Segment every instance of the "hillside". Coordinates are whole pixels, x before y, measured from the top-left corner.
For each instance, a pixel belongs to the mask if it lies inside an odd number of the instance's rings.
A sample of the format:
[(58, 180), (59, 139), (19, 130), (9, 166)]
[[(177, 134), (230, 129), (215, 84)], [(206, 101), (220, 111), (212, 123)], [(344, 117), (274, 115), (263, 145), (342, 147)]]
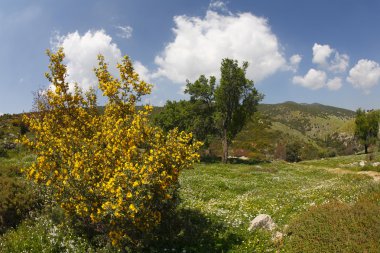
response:
[(252, 120), (235, 139), (232, 146), (232, 151), (233, 155), (245, 155), (249, 157), (256, 157), (268, 159), (278, 158), (282, 158), (284, 152), (285, 146), (292, 143), (298, 143), (301, 148), (302, 158), (307, 159), (336, 155), (351, 154), (357, 150), (357, 144), (353, 141), (354, 122), (355, 112), (349, 110), (315, 103), (313, 104), (301, 104), (293, 102), (286, 102), (278, 104), (263, 104), (259, 105), (258, 111)]
[[(353, 141), (354, 122), (355, 112), (349, 110), (315, 103), (313, 104), (301, 104), (293, 102), (285, 102), (278, 104), (260, 104), (257, 112), (253, 118), (235, 139), (232, 144), (230, 153), (234, 156), (245, 156), (263, 160), (284, 159), (286, 151), (286, 146), (295, 143), (301, 148), (300, 152), (301, 159), (311, 159), (329, 156), (353, 154), (360, 147)], [(13, 141), (21, 131), (22, 124), (20, 115), (4, 115), (0, 117), (0, 138), (2, 146), (7, 148)], [(219, 141), (215, 140), (211, 145), (211, 153), (219, 155), (221, 147)], [(154, 107), (152, 117), (161, 111), (163, 107)], [(100, 112), (104, 110), (104, 107), (99, 107)]]

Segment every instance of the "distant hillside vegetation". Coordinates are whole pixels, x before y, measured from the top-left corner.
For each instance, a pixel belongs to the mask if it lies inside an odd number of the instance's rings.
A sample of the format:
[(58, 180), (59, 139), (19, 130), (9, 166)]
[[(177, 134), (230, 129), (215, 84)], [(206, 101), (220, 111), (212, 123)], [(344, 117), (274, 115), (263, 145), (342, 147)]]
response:
[[(278, 104), (260, 104), (257, 112), (252, 119), (238, 135), (232, 143), (230, 153), (233, 156), (246, 156), (250, 158), (264, 160), (281, 159), (285, 159), (287, 151), (290, 147), (298, 149), (299, 157), (302, 160), (333, 156), (338, 155), (346, 155), (354, 153), (358, 150), (358, 146), (353, 137), (355, 112), (350, 110), (318, 104), (301, 104), (293, 102), (287, 102)], [(4, 150), (15, 148), (14, 141), (20, 134), (28, 132), (27, 126), (24, 125), (21, 120), (21, 114), (16, 115), (6, 115), (0, 116), (0, 153), (4, 153)], [(219, 139), (215, 139), (212, 143), (210, 149), (211, 154), (216, 155), (221, 155), (221, 147)], [(152, 117), (164, 109), (161, 107), (153, 107)], [(101, 112), (105, 109), (99, 106)]]
[(350, 110), (314, 103), (315, 104), (301, 104), (293, 102), (287, 102), (278, 104), (263, 104), (259, 105), (258, 111), (252, 120), (234, 140), (232, 148), (232, 155), (241, 156), (256, 157), (262, 159), (283, 159), (286, 153), (286, 147), (296, 143), (299, 147), (300, 160), (311, 159), (330, 156), (350, 154), (354, 153), (358, 148), (353, 137), (355, 112)]

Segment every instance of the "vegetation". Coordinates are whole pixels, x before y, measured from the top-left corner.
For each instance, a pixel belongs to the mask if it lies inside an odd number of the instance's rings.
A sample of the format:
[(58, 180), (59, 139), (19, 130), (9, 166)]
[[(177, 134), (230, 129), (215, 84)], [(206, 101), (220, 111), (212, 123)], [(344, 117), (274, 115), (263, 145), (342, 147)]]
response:
[(215, 86), (216, 78), (211, 76), (209, 80), (203, 75), (193, 83), (187, 82), (186, 88), (185, 92), (190, 95), (190, 101), (170, 102), (169, 100), (161, 113), (156, 118), (156, 123), (166, 129), (178, 128), (194, 132), (196, 137), (206, 141), (207, 147), (212, 138), (209, 137), (218, 134), (222, 143), (222, 161), (226, 164), (228, 156), (228, 148), (232, 141), (251, 118), (253, 114), (257, 109), (258, 102), (264, 97), (256, 90), (252, 81), (246, 78), (246, 70), (248, 66), (247, 62), (243, 63), (242, 67), (238, 67), (238, 61), (225, 58), (221, 62), (221, 77), (219, 86)]
[(190, 132), (194, 134), (195, 139), (203, 141), (205, 148), (208, 148), (213, 135), (216, 133), (214, 114), (215, 109), (214, 104), (215, 78), (211, 77), (209, 81), (202, 75), (194, 84), (187, 82), (187, 87), (185, 92), (191, 95), (190, 101), (182, 100), (178, 102), (174, 101), (168, 101), (161, 112), (155, 115), (154, 122), (167, 132), (177, 127), (180, 131)]
[(111, 76), (103, 57), (99, 55), (99, 65), (95, 72), (99, 82), (99, 88), (108, 99), (103, 115), (98, 113), (95, 92), (91, 90), (84, 95), (76, 85), (71, 92), (66, 79), (66, 67), (62, 62), (65, 56), (61, 48), (57, 53), (47, 52), (50, 59), (49, 69), (51, 73), (46, 75), (54, 88), (47, 91), (37, 99), (37, 112), (25, 117), (25, 121), (35, 135), (31, 138), (25, 136), (22, 140), (37, 156), (36, 162), (25, 169), (27, 177), (51, 190), (52, 198), (65, 210), (67, 215), (86, 225), (88, 229), (107, 234), (114, 245), (121, 246), (140, 247), (139, 240), (142, 235), (160, 223), (162, 215), (175, 205), (179, 173), (183, 169), (190, 168), (198, 158), (197, 151), (201, 143), (192, 140), (192, 135), (174, 130), (165, 135), (159, 128), (150, 126), (147, 116), (152, 109), (149, 105), (140, 110), (136, 110), (135, 103), (144, 95), (150, 92), (150, 85), (140, 80), (138, 75), (134, 72), (131, 62), (127, 56), (119, 66), (120, 80)]
[[(184, 170), (179, 179), (180, 187), (179, 191), (180, 205), (144, 238), (141, 251), (159, 252), (238, 252), (298, 252), (311, 246), (323, 244), (324, 249), (334, 249), (335, 241), (325, 241), (331, 236), (348, 239), (342, 245), (350, 244), (359, 247), (362, 241), (360, 235), (367, 235), (362, 248), (346, 248), (361, 251), (368, 249), (378, 249), (379, 233), (373, 233), (377, 223), (373, 223), (369, 227), (368, 222), (376, 222), (378, 210), (376, 194), (380, 194), (379, 185), (372, 178), (357, 172), (371, 167), (359, 167), (359, 161), (365, 161), (369, 164), (368, 158), (365, 154), (319, 160), (315, 160), (289, 164), (279, 161), (269, 163), (225, 164), (197, 164), (194, 170)], [(44, 252), (64, 251), (74, 252), (119, 252), (100, 234), (88, 235), (86, 226), (80, 226), (46, 206), (42, 213), (37, 209), (32, 217), (24, 221), (15, 229), (8, 229), (0, 238), (0, 252)], [(251, 232), (247, 230), (250, 220), (261, 213), (269, 214), (277, 224), (277, 231), (283, 232), (285, 236), (282, 241), (272, 241), (272, 233), (261, 230)], [(35, 156), (23, 153), (11, 152), (8, 158), (0, 158), (0, 166), (1, 170), (15, 171), (12, 166), (24, 167), (34, 161)], [(299, 240), (301, 233), (297, 233), (296, 223), (309, 226), (302, 241)], [(327, 217), (331, 214), (337, 220), (338, 214), (342, 216), (338, 225)], [(380, 154), (374, 154), (370, 164), (380, 162)], [(9, 176), (18, 176), (21, 174), (12, 172)], [(353, 233), (351, 237), (347, 237), (348, 230)], [(334, 210), (337, 214), (333, 215), (329, 210)]]
[(360, 141), (364, 146), (366, 155), (368, 152), (368, 148), (371, 144), (375, 144), (377, 140), (379, 129), (379, 113), (375, 111), (367, 112), (363, 111), (365, 110), (358, 109), (356, 113), (355, 126), (355, 135)]
[(228, 146), (232, 140), (242, 129), (245, 124), (256, 110), (257, 104), (263, 97), (255, 88), (253, 82), (245, 77), (248, 66), (248, 62), (244, 62), (242, 67), (238, 67), (238, 62), (230, 59), (223, 59), (221, 66), (221, 75), (220, 84), (215, 91), (215, 100), (216, 108), (217, 126), (221, 137), (223, 150), (222, 157), (222, 161), (226, 164), (228, 156)]
[[(351, 154), (358, 148), (354, 138), (354, 131), (375, 120), (373, 112), (358, 116), (355, 125), (354, 112), (316, 104), (308, 105), (289, 102), (275, 105), (256, 105), (261, 97), (250, 80), (245, 79), (246, 63), (241, 67), (234, 61), (226, 59), (222, 63), (222, 76), (225, 85), (216, 86), (214, 77), (208, 79), (203, 76), (193, 83), (188, 82), (186, 91), (190, 96), (190, 101), (168, 102), (164, 109), (136, 105), (142, 96), (150, 92), (150, 85), (140, 80), (127, 56), (119, 66), (120, 79), (112, 78), (102, 55), (95, 71), (99, 81), (99, 88), (109, 100), (104, 107), (98, 107), (94, 90), (84, 93), (78, 87), (65, 82), (66, 68), (62, 63), (65, 54), (60, 50), (56, 53), (48, 53), (51, 61), (48, 78), (54, 88), (38, 94), (36, 101), (36, 112), (26, 115), (23, 123), (20, 115), (4, 115), (0, 117), (0, 246), (0, 252), (238, 252), (378, 252), (380, 237), (380, 154), (375, 150), (367, 155), (338, 156), (342, 154)], [(231, 154), (241, 157), (230, 160), (230, 164), (215, 162), (193, 164), (199, 157), (198, 150), (201, 144), (194, 139), (205, 140), (208, 149), (223, 156), (225, 152), (214, 135), (226, 132)], [(277, 225), (272, 232), (262, 229), (248, 230), (251, 221), (259, 214), (269, 214)], [(240, 93), (229, 89), (233, 80), (241, 80)], [(13, 141), (18, 137), (32, 149), (27, 151)], [(373, 144), (378, 134), (373, 123), (370, 139)], [(223, 104), (227, 94), (240, 99)], [(237, 77), (223, 76), (223, 67)], [(149, 122), (153, 117), (164, 131)], [(179, 130), (193, 131), (195, 135), (183, 133)], [(224, 122), (228, 121), (231, 128), (224, 128)], [(306, 160), (320, 157), (330, 157), (325, 159)]]
[(288, 232), (291, 236), (286, 246), (286, 250), (291, 252), (379, 252), (380, 214), (380, 203), (379, 205), (380, 196), (378, 192), (363, 199), (352, 205), (335, 201), (319, 206), (313, 207), (292, 221)]
[[(355, 122), (354, 121), (355, 112), (349, 110), (317, 104), (299, 104), (292, 102), (285, 102), (285, 103), (269, 105), (265, 104), (258, 105), (258, 111), (242, 130), (234, 139), (231, 146), (231, 154), (235, 156), (239, 156), (243, 155), (258, 160), (268, 160), (279, 159), (286, 160), (286, 146), (296, 142), (301, 146), (300, 155), (300, 160), (307, 160), (342, 155), (349, 155), (353, 154), (359, 150), (359, 144), (354, 137)], [(222, 152), (218, 146), (212, 144), (214, 154), (220, 154)]]

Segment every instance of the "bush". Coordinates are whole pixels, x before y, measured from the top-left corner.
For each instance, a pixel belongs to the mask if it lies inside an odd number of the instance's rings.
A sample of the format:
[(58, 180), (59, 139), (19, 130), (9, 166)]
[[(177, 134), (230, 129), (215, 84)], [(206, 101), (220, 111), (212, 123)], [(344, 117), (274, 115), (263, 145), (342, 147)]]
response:
[(15, 227), (22, 219), (28, 216), (28, 212), (40, 206), (41, 202), (35, 190), (26, 182), (21, 178), (4, 176), (0, 176), (0, 183), (1, 187), (0, 192), (0, 233), (2, 233), (7, 229), (11, 227)]
[(3, 145), (0, 144), (0, 157), (7, 157), (8, 156), (7, 151), (3, 146)]
[(301, 161), (301, 144), (297, 142), (292, 142), (294, 143), (288, 143), (286, 146), (286, 161), (291, 162), (297, 162)]
[(91, 252), (95, 252), (90, 246), (85, 239), (80, 237), (70, 228), (65, 225), (57, 225), (53, 223), (53, 221), (46, 216), (41, 216), (34, 219), (26, 220), (15, 230), (10, 230), (0, 238), (0, 252), (7, 252), (11, 253), (24, 252), (32, 253), (51, 252), (83, 253)]
[(379, 252), (380, 230), (380, 207), (379, 203), (380, 197), (379, 193), (363, 199), (353, 205), (338, 202), (334, 202), (319, 206), (314, 207), (290, 223), (289, 228), (290, 237), (287, 241), (285, 249), (290, 252), (363, 252), (363, 248), (368, 252)]
[(149, 105), (139, 110), (135, 108), (142, 95), (150, 93), (151, 86), (140, 79), (133, 69), (131, 62), (127, 56), (119, 66), (121, 80), (111, 77), (103, 57), (99, 55), (99, 67), (95, 70), (99, 83), (99, 88), (108, 99), (103, 115), (99, 113), (96, 103), (96, 96), (93, 89), (84, 94), (76, 85), (70, 93), (69, 85), (66, 81), (66, 66), (62, 64), (64, 57), (62, 48), (55, 54), (49, 52), (51, 74), (47, 74), (47, 78), (55, 88), (39, 94), (36, 105), (39, 111), (24, 118), (34, 135), (33, 139), (23, 136), (23, 143), (29, 146), (37, 156), (37, 162), (25, 170), (28, 177), (52, 190), (55, 199), (70, 217), (74, 217), (93, 230), (108, 234), (113, 244), (121, 246), (136, 245), (142, 236), (160, 223), (162, 213), (170, 210), (177, 202), (178, 177), (181, 170), (190, 167), (200, 157), (196, 152), (202, 144), (192, 140), (192, 135), (173, 130), (164, 135), (163, 130), (152, 126), (148, 120), (148, 116), (152, 109)]

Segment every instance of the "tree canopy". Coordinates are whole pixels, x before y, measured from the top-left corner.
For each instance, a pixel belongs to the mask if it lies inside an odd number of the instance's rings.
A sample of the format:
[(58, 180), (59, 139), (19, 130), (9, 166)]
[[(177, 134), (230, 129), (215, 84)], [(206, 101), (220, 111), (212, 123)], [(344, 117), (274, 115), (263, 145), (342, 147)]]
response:
[(258, 102), (264, 97), (256, 89), (252, 80), (246, 79), (246, 71), (248, 67), (247, 61), (240, 67), (237, 61), (227, 58), (222, 60), (220, 71), (221, 71), (221, 76), (219, 85), (216, 84), (216, 78), (212, 75), (208, 80), (203, 74), (193, 83), (187, 81), (185, 92), (191, 96), (189, 101), (184, 100), (177, 102), (168, 101), (165, 106), (163, 111), (156, 117), (156, 123), (168, 130), (177, 127), (182, 130), (192, 131), (196, 138), (205, 142), (206, 148), (210, 140), (211, 136), (218, 136), (222, 141), (223, 153), (222, 158), (223, 162), (227, 162), (228, 154), (228, 147), (234, 137), (240, 132), (257, 108)]
[(366, 155), (368, 152), (368, 147), (376, 142), (378, 136), (379, 126), (379, 113), (376, 111), (372, 111), (366, 112), (365, 110), (359, 109), (356, 111), (355, 128), (355, 135), (364, 146)]

